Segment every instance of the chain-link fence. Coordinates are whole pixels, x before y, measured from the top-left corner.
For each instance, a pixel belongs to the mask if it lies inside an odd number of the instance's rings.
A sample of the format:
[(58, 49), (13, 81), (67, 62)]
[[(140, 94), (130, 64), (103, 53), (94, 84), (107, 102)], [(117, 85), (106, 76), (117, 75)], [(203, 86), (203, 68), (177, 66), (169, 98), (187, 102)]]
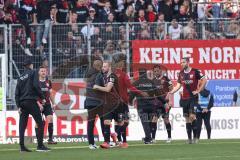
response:
[[(93, 58), (99, 58), (111, 60), (113, 55), (117, 53), (121, 53), (126, 55), (127, 62), (131, 65), (132, 53), (131, 40), (158, 40), (173, 39), (177, 40), (186, 39), (240, 39), (240, 29), (239, 27), (240, 21), (214, 20), (216, 21), (205, 21), (197, 22), (191, 21), (184, 23), (174, 21), (170, 23), (149, 23), (145, 22), (141, 23), (123, 23), (73, 24), (64, 24), (50, 25), (49, 32), (47, 39), (47, 43), (43, 44), (41, 43), (42, 37), (42, 33), (44, 26), (38, 25), (31, 26), (31, 43), (28, 48), (29, 48), (32, 55), (31, 57), (36, 68), (42, 65), (48, 66), (50, 75), (55, 79), (76, 78), (83, 78), (89, 64)], [(30, 55), (27, 55), (25, 50), (27, 46), (24, 30), (21, 25), (8, 25), (9, 33), (7, 37), (7, 26), (0, 26), (0, 53), (6, 53), (7, 51), (6, 46), (9, 39), (9, 72), (11, 85), (23, 71), (23, 62)], [(129, 66), (127, 71), (131, 70), (130, 65)]]

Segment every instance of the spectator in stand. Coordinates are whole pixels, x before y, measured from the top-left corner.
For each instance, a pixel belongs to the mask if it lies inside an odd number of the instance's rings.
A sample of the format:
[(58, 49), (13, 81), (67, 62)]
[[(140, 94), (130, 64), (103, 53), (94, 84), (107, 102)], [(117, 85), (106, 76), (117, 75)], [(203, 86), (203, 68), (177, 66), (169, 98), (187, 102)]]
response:
[(119, 40), (124, 41), (125, 41), (127, 37), (126, 38), (127, 33), (124, 25), (123, 25), (119, 27)]
[[(42, 43), (43, 45), (47, 44), (47, 40), (50, 27), (51, 21), (51, 14), (50, 16), (51, 7), (56, 3), (53, 1), (46, 0), (42, 0), (38, 2), (37, 3), (37, 9), (36, 7), (37, 15), (37, 22), (40, 24), (37, 27), (36, 38), (36, 42), (37, 50), (40, 50), (41, 44)], [(44, 25), (44, 30), (42, 26), (42, 25)], [(43, 35), (42, 33), (43, 31)]]
[(102, 22), (106, 23), (108, 20), (108, 16), (110, 13), (114, 13), (112, 9), (111, 8), (111, 4), (108, 0), (106, 3), (105, 1), (105, 6), (101, 9), (99, 9), (99, 13), (97, 14), (99, 14), (99, 18), (100, 22)]
[(105, 42), (109, 40), (110, 40), (114, 41), (118, 39), (117, 37), (117, 33), (113, 31), (115, 30), (114, 29), (113, 24), (108, 23), (107, 25), (106, 23), (105, 32), (103, 38), (103, 39)]
[(182, 5), (180, 8), (179, 13), (176, 18), (178, 22), (183, 23), (184, 25), (184, 23), (189, 21), (190, 17), (188, 13), (187, 14), (187, 10), (186, 6)]
[(126, 22), (134, 22), (135, 15), (135, 11), (132, 5), (129, 5), (127, 8), (123, 17), (123, 21)]
[(86, 22), (87, 24), (81, 29), (81, 33), (82, 33), (85, 39), (86, 40), (87, 40), (87, 36), (90, 35), (90, 36), (94, 35), (94, 24), (93, 26), (92, 21), (89, 17)]
[(25, 30), (26, 35), (27, 43), (25, 50), (24, 49), (26, 55), (32, 56), (32, 54), (29, 49), (31, 42), (31, 36), (30, 38), (31, 30), (30, 23), (34, 23), (35, 24), (37, 23), (36, 12), (36, 5), (35, 0), (23, 0), (21, 1), (20, 2), (20, 7), (18, 13), (18, 18), (20, 22), (23, 26)]
[(194, 21), (192, 20), (190, 20), (187, 25), (183, 27), (183, 32), (182, 30), (183, 34), (183, 38), (185, 39), (189, 33), (190, 33), (193, 28), (194, 31)]
[(233, 37), (237, 37), (237, 35), (238, 35), (240, 31), (239, 24), (233, 20), (229, 22), (231, 23), (228, 25), (227, 32), (226, 34), (230, 36), (231, 34), (232, 36)]
[(108, 61), (112, 61), (112, 59), (113, 55), (117, 53), (116, 48), (115, 50), (115, 46), (112, 40), (108, 40), (105, 48), (103, 52), (103, 56), (104, 60)]
[(174, 0), (172, 1), (173, 11), (173, 16), (175, 17), (179, 14), (181, 5), (183, 4), (183, 0)]
[(107, 23), (112, 23), (116, 22), (115, 19), (114, 14), (113, 13), (109, 13), (108, 15), (108, 19)]
[(160, 9), (159, 9), (162, 14), (163, 12), (165, 19), (166, 22), (171, 22), (173, 17), (173, 16), (172, 1), (170, 0), (165, 0), (163, 4), (161, 6), (160, 4)]
[(178, 24), (177, 20), (175, 19), (173, 19), (171, 25), (169, 27), (169, 32), (168, 30), (170, 38), (170, 39), (175, 40), (176, 40), (180, 39), (182, 31), (182, 25)]
[(135, 5), (135, 9), (138, 13), (139, 10), (145, 10), (146, 6), (145, 0), (136, 0)]
[(153, 7), (153, 10), (158, 14), (159, 14), (159, 10), (161, 2), (162, 1), (156, 0), (152, 0), (152, 3), (151, 3)]
[(206, 14), (206, 9), (205, 4), (201, 3), (205, 1), (203, 0), (199, 0), (199, 4), (197, 4), (197, 12), (198, 20), (201, 20), (199, 21), (204, 20), (205, 20), (206, 16), (205, 12)]
[(102, 47), (103, 45), (103, 38), (101, 37), (102, 35), (100, 33), (100, 28), (99, 27), (95, 27), (94, 29), (94, 33), (91, 37), (91, 44), (92, 48), (96, 49)]
[(77, 0), (75, 5), (72, 9), (71, 12), (73, 12), (77, 14), (78, 16), (77, 22), (80, 23), (86, 23), (86, 20), (89, 15), (89, 11), (86, 5), (86, 4), (85, 0)]
[(147, 22), (143, 22), (140, 24), (140, 28), (139, 28), (136, 30), (137, 34), (137, 38), (141, 40), (151, 39), (151, 33), (150, 35), (151, 32), (150, 27)]
[(158, 16), (157, 23), (159, 24), (163, 24), (164, 26), (165, 23), (165, 19), (164, 21), (165, 18), (163, 17), (165, 17), (163, 13), (160, 13)]
[(145, 16), (145, 11), (142, 9), (141, 8), (138, 12), (138, 15), (135, 21), (136, 22), (141, 22), (139, 23), (146, 22), (147, 22), (147, 20)]
[(153, 6), (151, 4), (150, 3), (147, 8), (147, 12), (146, 15), (148, 22), (155, 22), (157, 18), (157, 14), (156, 13), (154, 10)]
[(155, 41), (156, 40), (164, 40), (165, 38), (165, 29), (164, 25), (159, 24), (156, 28), (154, 36)]
[(187, 25), (188, 26), (183, 27), (183, 38), (186, 39), (197, 39), (198, 38), (197, 33), (194, 27), (194, 21), (192, 20), (190, 20)]
[(151, 35), (149, 31), (150, 30), (144, 29), (140, 31), (140, 35), (139, 40), (150, 40), (151, 39)]
[(58, 11), (55, 3), (51, 8), (50, 13), (51, 20), (51, 24), (57, 24), (57, 17), (56, 19), (57, 15), (57, 11)]
[(92, 23), (99, 23), (99, 21), (97, 17), (96, 16), (96, 10), (95, 9), (91, 7), (89, 10), (89, 17), (87, 18), (91, 19)]
[(123, 17), (125, 8), (124, 10), (124, 1), (126, 0), (115, 0), (117, 6), (116, 7), (115, 12), (116, 20), (119, 22), (123, 22)]
[(189, 16), (190, 16), (194, 15), (192, 13), (192, 4), (191, 0), (184, 0), (183, 4), (186, 8), (186, 12), (187, 12)]
[(128, 45), (126, 41), (121, 41), (121, 39), (118, 43), (119, 49), (119, 53), (121, 53), (125, 55), (127, 54)]
[(17, 14), (17, 12), (13, 4), (8, 4), (10, 5), (5, 5), (4, 7), (0, 9), (0, 23), (10, 24), (17, 23), (18, 23)]
[(70, 10), (70, 6), (67, 0), (58, 0), (57, 2), (57, 6), (58, 12), (57, 10), (56, 18), (58, 23), (67, 23), (69, 22), (69, 18), (70, 14), (69, 15)]
[(134, 1), (136, 0), (124, 0), (124, 9), (125, 9), (129, 6), (131, 5), (132, 6), (136, 3)]

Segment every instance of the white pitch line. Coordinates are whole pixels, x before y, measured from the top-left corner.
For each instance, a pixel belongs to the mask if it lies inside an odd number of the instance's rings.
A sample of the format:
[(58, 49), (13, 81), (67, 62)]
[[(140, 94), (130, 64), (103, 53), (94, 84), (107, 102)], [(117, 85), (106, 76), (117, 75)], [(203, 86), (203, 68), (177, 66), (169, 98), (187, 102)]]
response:
[(225, 155), (223, 156), (201, 156), (195, 157), (181, 158), (175, 158), (169, 159), (171, 158), (163, 159), (160, 160), (192, 160), (201, 159), (199, 160), (206, 159), (208, 160), (211, 159), (226, 158), (240, 158), (240, 155)]
[[(201, 143), (197, 144), (185, 144), (184, 142), (182, 143), (178, 143), (176, 144), (172, 143), (168, 144), (164, 143), (158, 144), (160, 143), (154, 144), (149, 144), (147, 145), (142, 143), (140, 144), (133, 144), (128, 146), (131, 147), (137, 147), (146, 146), (144, 147), (151, 146), (175, 146), (190, 145), (194, 145), (192, 146), (199, 145), (206, 145), (223, 144), (240, 144), (240, 140), (238, 143), (238, 141), (234, 142), (211, 142), (211, 141), (207, 143), (202, 142), (204, 143), (199, 142)], [(57, 147), (52, 147), (50, 148), (56, 150), (67, 149), (85, 149), (89, 147), (87, 146), (61, 146)], [(19, 149), (0, 149), (0, 152), (13, 151), (19, 151)], [(31, 150), (35, 150), (37, 148), (30, 148)], [(115, 147), (113, 148), (118, 148), (116, 147)]]

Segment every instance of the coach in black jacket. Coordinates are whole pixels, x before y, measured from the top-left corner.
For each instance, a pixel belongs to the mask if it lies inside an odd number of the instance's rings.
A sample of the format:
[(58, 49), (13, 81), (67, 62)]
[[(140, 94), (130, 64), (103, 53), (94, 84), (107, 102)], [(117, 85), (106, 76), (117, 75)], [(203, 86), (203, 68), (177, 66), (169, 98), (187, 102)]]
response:
[(44, 126), (39, 106), (37, 104), (37, 99), (41, 98), (43, 101), (43, 103), (46, 102), (45, 98), (41, 90), (39, 85), (38, 72), (33, 70), (33, 63), (29, 59), (24, 62), (24, 64), (25, 70), (18, 80), (17, 83), (15, 94), (15, 98), (16, 104), (19, 110), (20, 116), (19, 126), (20, 144), (20, 151), (23, 152), (31, 152), (31, 150), (27, 149), (24, 144), (24, 136), (25, 130), (27, 126), (28, 118), (29, 114), (31, 114), (38, 125), (39, 126), (38, 137), (37, 136), (38, 142), (37, 151), (49, 151), (49, 148), (45, 147), (43, 144), (43, 126)]
[(103, 126), (102, 113), (103, 97), (103, 93), (99, 91), (93, 89), (93, 87), (97, 82), (97, 85), (103, 86), (103, 80), (101, 71), (102, 65), (103, 64), (102, 61), (97, 59), (93, 62), (93, 66), (87, 71), (85, 78), (87, 84), (86, 91), (86, 99), (84, 105), (85, 109), (89, 110), (88, 111), (88, 118), (87, 131), (89, 144), (89, 148), (92, 149), (96, 149), (98, 148), (95, 143), (94, 141), (94, 137), (93, 133), (94, 131), (94, 127), (96, 116), (100, 117), (101, 119), (101, 123), (102, 133), (103, 131)]

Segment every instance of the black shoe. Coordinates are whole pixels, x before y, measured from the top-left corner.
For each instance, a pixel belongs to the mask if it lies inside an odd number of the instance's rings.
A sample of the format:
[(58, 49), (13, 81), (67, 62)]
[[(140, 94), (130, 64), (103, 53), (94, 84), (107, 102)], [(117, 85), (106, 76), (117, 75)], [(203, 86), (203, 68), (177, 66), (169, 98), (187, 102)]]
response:
[(52, 145), (56, 145), (58, 143), (54, 141), (49, 139), (48, 142), (48, 144)]
[(23, 145), (20, 149), (20, 152), (33, 152), (27, 148), (24, 146)]
[(153, 142), (151, 141), (144, 141), (144, 144), (153, 144)]
[(51, 151), (51, 149), (43, 145), (39, 147), (40, 146), (38, 146), (36, 151), (39, 152), (46, 152)]

